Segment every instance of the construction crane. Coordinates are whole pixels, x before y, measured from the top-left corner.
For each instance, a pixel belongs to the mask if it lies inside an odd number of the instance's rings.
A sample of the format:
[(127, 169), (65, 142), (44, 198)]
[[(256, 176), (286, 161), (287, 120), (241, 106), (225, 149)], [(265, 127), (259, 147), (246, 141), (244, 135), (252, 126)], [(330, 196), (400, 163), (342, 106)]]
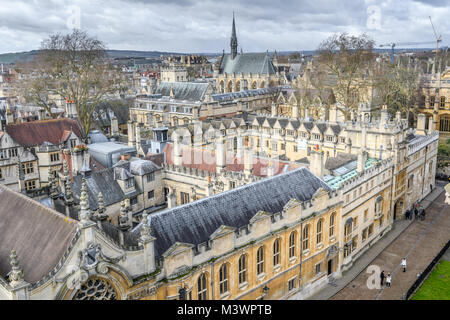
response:
[(405, 42), (401, 43), (391, 43), (379, 45), (379, 47), (391, 47), (390, 59), (392, 65), (394, 62), (394, 48), (397, 46), (406, 46), (417, 45), (434, 44), (434, 42)]
[(440, 34), (439, 37), (438, 37), (435, 29), (431, 19), (431, 16), (429, 16), (430, 22), (432, 26), (433, 30), (436, 40), (436, 56), (437, 56), (439, 49), (439, 42), (443, 41), (442, 40), (442, 36)]

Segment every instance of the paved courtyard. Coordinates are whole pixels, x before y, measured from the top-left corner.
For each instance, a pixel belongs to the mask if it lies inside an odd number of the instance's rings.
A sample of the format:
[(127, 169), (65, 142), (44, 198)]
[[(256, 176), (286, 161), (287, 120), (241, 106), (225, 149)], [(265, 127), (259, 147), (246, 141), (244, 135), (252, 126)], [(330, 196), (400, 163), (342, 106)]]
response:
[[(340, 291), (331, 297), (331, 300), (342, 300), (346, 299), (363, 300), (393, 300), (402, 299), (402, 297), (416, 279), (418, 273), (423, 271), (450, 238), (450, 206), (444, 203), (446, 193), (442, 192), (435, 200), (425, 200), (421, 203), (425, 206), (429, 205), (426, 211), (427, 215), (425, 221), (415, 220), (372, 261), (368, 265), (378, 265), (386, 274), (391, 273), (392, 277), (391, 287), (384, 287), (380, 289), (369, 289), (366, 284), (371, 274), (366, 273), (366, 268)], [(407, 257), (407, 271), (404, 273), (400, 265), (402, 257)]]

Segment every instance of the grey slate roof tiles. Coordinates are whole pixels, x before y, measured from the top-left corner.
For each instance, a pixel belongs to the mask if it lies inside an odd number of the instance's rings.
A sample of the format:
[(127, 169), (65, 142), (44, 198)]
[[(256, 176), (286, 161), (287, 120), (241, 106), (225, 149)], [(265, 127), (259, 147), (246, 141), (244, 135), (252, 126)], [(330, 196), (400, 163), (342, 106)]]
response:
[[(164, 211), (149, 215), (149, 223), (152, 235), (156, 237), (155, 244), (155, 255), (159, 257), (176, 242), (187, 243), (195, 245), (208, 241), (209, 237), (222, 225), (238, 228), (248, 225), (251, 218), (260, 210), (272, 213), (280, 212), (290, 199), (294, 198), (300, 201), (310, 200), (320, 186), (326, 190), (332, 190), (326, 183), (314, 175), (306, 168), (300, 168), (295, 170), (269, 178), (209, 197)], [(139, 225), (132, 231), (139, 234), (141, 225)]]

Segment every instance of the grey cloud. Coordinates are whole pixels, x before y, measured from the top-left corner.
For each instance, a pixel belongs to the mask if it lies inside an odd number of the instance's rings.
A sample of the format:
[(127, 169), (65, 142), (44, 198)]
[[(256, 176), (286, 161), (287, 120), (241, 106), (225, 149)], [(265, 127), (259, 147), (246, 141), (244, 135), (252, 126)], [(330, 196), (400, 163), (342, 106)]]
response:
[[(379, 43), (394, 41), (422, 41), (429, 38), (431, 30), (427, 15), (433, 15), (433, 21), (442, 34), (444, 43), (448, 43), (450, 29), (447, 20), (450, 10), (447, 1), (420, 1), (406, 0), (401, 2), (390, 0), (377, 1), (373, 0), (355, 0), (332, 1), (320, 0), (310, 1), (288, 0), (282, 1), (264, 0), (230, 1), (196, 0), (104, 0), (92, 2), (87, 0), (61, 1), (15, 1), (13, 5), (7, 0), (0, 0), (0, 8), (8, 8), (0, 11), (0, 52), (9, 52), (35, 49), (46, 36), (58, 32), (69, 32), (66, 23), (69, 16), (68, 8), (71, 4), (77, 6), (81, 9), (81, 27), (90, 34), (102, 40), (112, 49), (157, 50), (183, 52), (221, 52), (223, 48), (228, 51), (232, 12), (235, 11), (239, 45), (246, 51), (285, 50), (303, 50), (314, 49), (330, 34), (338, 32), (366, 32)], [(381, 29), (374, 30), (367, 27), (368, 14), (367, 9), (369, 5), (375, 5), (381, 12)]]

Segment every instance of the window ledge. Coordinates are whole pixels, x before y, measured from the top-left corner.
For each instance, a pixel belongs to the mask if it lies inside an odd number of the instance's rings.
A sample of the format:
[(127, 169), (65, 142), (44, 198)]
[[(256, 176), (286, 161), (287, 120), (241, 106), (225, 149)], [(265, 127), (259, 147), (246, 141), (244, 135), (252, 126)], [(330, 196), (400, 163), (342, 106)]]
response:
[(310, 252), (310, 251), (311, 250), (307, 249), (303, 251), (303, 255), (307, 256)]
[(223, 293), (222, 295), (220, 295), (219, 299), (221, 300), (225, 300), (229, 298), (231, 294), (229, 293), (231, 292), (227, 292)]
[(260, 281), (264, 280), (266, 276), (266, 275), (264, 272), (258, 275), (257, 276), (257, 280)]
[(245, 283), (240, 284), (238, 288), (240, 289), (238, 290), (245, 290), (248, 286), (248, 282), (243, 282)]
[(323, 247), (323, 243), (322, 242), (318, 244), (317, 245), (317, 249), (319, 250)]
[(289, 258), (289, 263), (291, 264), (295, 262), (296, 260), (297, 262), (297, 256), (292, 256), (294, 257)]
[(275, 273), (278, 273), (281, 269), (282, 268), (281, 264), (277, 264), (279, 265), (275, 265), (273, 269)]
[(330, 242), (334, 242), (336, 239), (334, 235), (330, 237), (329, 240)]

